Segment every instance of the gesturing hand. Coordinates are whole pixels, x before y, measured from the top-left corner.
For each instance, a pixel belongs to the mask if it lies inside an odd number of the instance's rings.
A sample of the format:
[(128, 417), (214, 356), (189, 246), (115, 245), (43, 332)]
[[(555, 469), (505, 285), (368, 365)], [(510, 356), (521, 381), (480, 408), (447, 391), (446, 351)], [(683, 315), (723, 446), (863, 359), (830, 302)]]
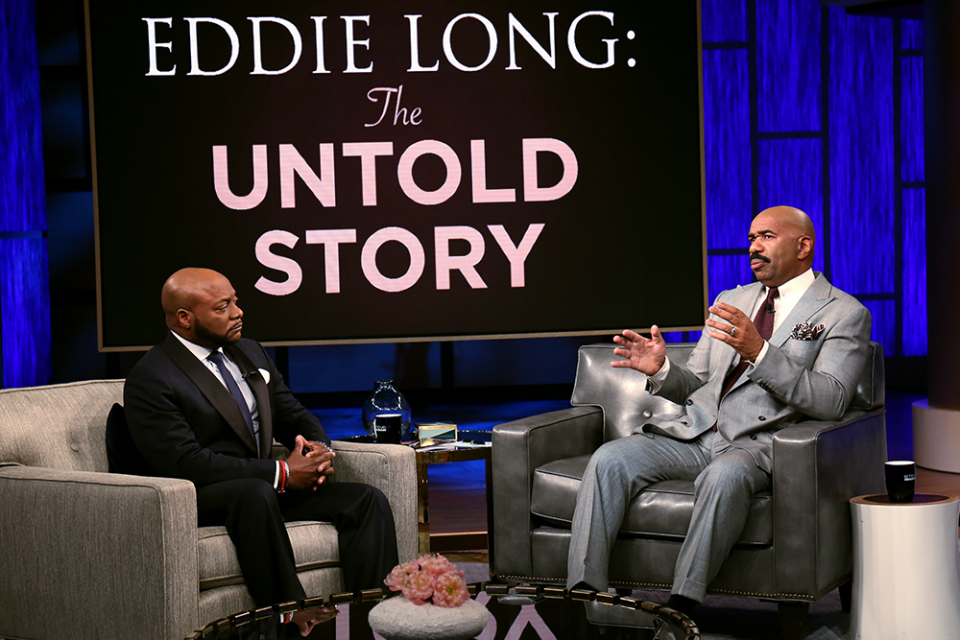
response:
[(646, 374), (651, 375), (659, 371), (665, 360), (665, 342), (658, 327), (654, 324), (651, 328), (651, 337), (647, 339), (630, 330), (625, 330), (621, 336), (615, 336), (613, 341), (621, 347), (614, 349), (614, 354), (625, 360), (615, 360), (610, 364), (614, 367), (632, 368)]
[(708, 318), (705, 323), (710, 328), (709, 333), (712, 337), (732, 346), (741, 357), (750, 362), (754, 362), (761, 352), (764, 341), (758, 332), (752, 320), (736, 307), (719, 301), (715, 306), (708, 308), (711, 313), (727, 322), (726, 323)]
[(290, 468), (290, 484), (293, 489), (302, 489), (312, 486), (315, 491), (325, 480), (328, 476), (333, 474), (332, 460), (336, 454), (318, 443), (308, 441), (301, 436), (297, 436), (294, 450), (286, 460)]

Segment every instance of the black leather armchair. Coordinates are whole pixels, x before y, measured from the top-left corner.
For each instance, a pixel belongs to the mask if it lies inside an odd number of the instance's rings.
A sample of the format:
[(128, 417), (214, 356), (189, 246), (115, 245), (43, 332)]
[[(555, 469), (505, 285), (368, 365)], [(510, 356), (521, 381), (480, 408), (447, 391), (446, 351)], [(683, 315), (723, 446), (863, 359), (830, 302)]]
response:
[[(743, 534), (708, 592), (780, 601), (782, 615), (794, 627), (805, 626), (807, 605), (852, 579), (853, 557), (849, 497), (884, 492), (883, 463), (886, 459), (883, 348), (872, 342), (871, 356), (850, 408), (839, 422), (806, 421), (776, 433), (773, 446), (774, 466), (772, 490), (755, 496)], [(629, 435), (632, 427), (643, 422), (656, 422), (682, 410), (679, 406), (646, 392), (646, 376), (633, 370), (611, 367), (613, 343), (581, 346), (571, 408), (498, 425), (493, 434), (493, 495), (495, 556), (492, 573), (503, 579), (551, 583), (565, 582), (571, 522), (581, 477), (592, 452), (607, 440)], [(670, 590), (678, 551), (688, 528), (693, 506), (693, 481), (669, 481), (652, 484), (631, 503), (611, 558), (610, 578), (612, 586)], [(671, 362), (684, 363), (694, 345), (667, 345)]]

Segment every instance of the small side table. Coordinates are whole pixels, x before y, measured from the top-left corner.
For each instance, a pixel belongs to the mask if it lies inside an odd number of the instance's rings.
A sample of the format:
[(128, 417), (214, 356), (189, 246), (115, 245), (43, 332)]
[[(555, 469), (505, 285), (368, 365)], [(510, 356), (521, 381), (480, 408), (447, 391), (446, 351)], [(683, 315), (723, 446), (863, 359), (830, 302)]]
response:
[[(458, 436), (461, 442), (468, 442), (473, 444), (459, 446), (452, 442), (450, 448), (434, 449), (416, 449), (418, 512), (418, 533), (419, 553), (423, 555), (435, 550), (442, 553), (452, 561), (474, 562), (479, 561), (493, 563), (493, 521), (491, 443), (492, 431), (459, 431)], [(429, 505), (429, 465), (434, 464), (472, 461), (483, 460), (485, 465), (485, 479), (487, 531), (438, 534), (430, 532)], [(373, 437), (365, 435), (342, 438), (347, 441), (374, 442)], [(463, 552), (467, 549), (480, 549), (487, 548), (487, 554)]]
[(860, 640), (880, 640), (908, 638), (960, 638), (960, 576), (957, 565), (958, 519), (960, 512), (960, 498), (933, 494), (917, 494), (912, 503), (892, 503), (886, 495), (861, 496), (850, 499), (854, 533), (854, 570), (850, 638)]
[[(436, 549), (454, 561), (488, 561), (492, 566), (493, 550), (493, 532), (491, 444), (483, 446), (455, 446), (451, 448), (428, 450), (418, 449), (416, 456), (418, 483), (418, 499), (419, 545), (421, 554), (430, 553), (434, 547), (443, 547)], [(431, 464), (474, 461), (483, 459), (485, 466), (485, 482), (487, 517), (487, 532), (468, 532), (437, 535), (430, 533), (429, 504), (429, 482), (428, 469)], [(488, 443), (492, 441), (492, 431), (459, 431), (458, 438), (462, 441), (477, 443)], [(474, 558), (472, 554), (457, 553), (460, 549), (487, 547), (486, 557)], [(462, 544), (457, 547), (458, 539)]]

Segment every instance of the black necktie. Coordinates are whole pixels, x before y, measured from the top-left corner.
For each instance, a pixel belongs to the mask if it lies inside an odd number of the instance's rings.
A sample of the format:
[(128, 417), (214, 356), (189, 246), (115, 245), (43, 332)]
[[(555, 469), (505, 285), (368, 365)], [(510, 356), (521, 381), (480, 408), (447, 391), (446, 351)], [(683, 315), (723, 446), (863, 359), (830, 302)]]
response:
[(227, 367), (222, 353), (218, 351), (214, 351), (207, 358), (216, 365), (230, 393), (238, 403), (242, 415), (257, 445), (258, 453), (260, 447), (256, 431), (255, 431), (252, 418), (246, 401), (238, 385)]
[[(775, 315), (774, 307), (776, 299), (779, 295), (778, 287), (768, 288), (767, 296), (755, 315), (753, 322), (759, 334), (764, 341), (769, 340), (772, 335)], [(728, 374), (721, 391), (721, 399), (726, 395), (746, 370), (749, 365), (748, 361), (741, 358), (737, 366)]]

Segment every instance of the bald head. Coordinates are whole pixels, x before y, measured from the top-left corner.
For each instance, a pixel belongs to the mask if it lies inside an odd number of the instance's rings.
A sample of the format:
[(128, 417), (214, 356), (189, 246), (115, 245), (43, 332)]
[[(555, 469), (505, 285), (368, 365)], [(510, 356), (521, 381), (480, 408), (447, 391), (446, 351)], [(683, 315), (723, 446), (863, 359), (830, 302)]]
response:
[(756, 216), (751, 225), (749, 237), (750, 243), (750, 265), (758, 279), (768, 287), (777, 287), (810, 269), (813, 262), (815, 239), (815, 231), (809, 216), (797, 208), (786, 206), (777, 206), (766, 209)]
[(767, 209), (758, 214), (757, 218), (764, 216), (771, 219), (779, 220), (780, 224), (789, 229), (798, 237), (807, 236), (815, 243), (815, 230), (812, 222), (807, 214), (801, 210), (790, 206), (776, 206)]
[(217, 348), (228, 342), (234, 342), (240, 338), (242, 312), (236, 304), (236, 294), (228, 279), (217, 271), (200, 268), (185, 268), (176, 272), (167, 279), (161, 291), (161, 301), (168, 328), (190, 341), (212, 349)]

